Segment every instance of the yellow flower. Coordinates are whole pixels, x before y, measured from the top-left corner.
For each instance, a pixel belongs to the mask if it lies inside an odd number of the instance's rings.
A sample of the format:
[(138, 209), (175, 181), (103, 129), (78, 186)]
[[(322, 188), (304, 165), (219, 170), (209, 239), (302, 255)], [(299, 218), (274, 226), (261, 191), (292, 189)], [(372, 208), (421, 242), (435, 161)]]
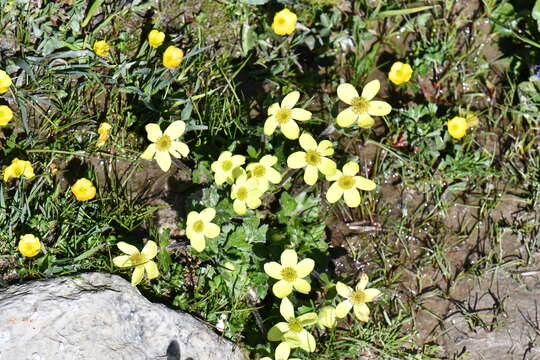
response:
[(336, 163), (325, 156), (331, 156), (334, 152), (331, 141), (323, 140), (318, 145), (311, 135), (305, 133), (300, 136), (299, 141), (300, 145), (305, 152), (300, 151), (292, 154), (288, 157), (287, 162), (288, 167), (294, 169), (305, 168), (304, 177), (306, 184), (311, 185), (315, 184), (318, 179), (318, 173), (319, 171), (326, 176), (331, 176), (335, 174), (336, 170)]
[(380, 291), (374, 288), (366, 289), (366, 286), (368, 282), (368, 276), (364, 274), (354, 290), (350, 287), (340, 282), (336, 283), (336, 289), (338, 294), (347, 299), (336, 306), (336, 316), (339, 318), (344, 318), (349, 312), (353, 308), (355, 316), (361, 321), (368, 322), (370, 312), (366, 303), (371, 302), (380, 295)]
[(281, 35), (289, 35), (295, 30), (297, 18), (297, 15), (289, 10), (290, 9), (285, 8), (275, 14), (272, 25), (272, 29), (276, 34)]
[(459, 139), (465, 136), (468, 126), (467, 120), (465, 118), (456, 116), (457, 117), (452, 118), (447, 124), (449, 134), (455, 139)]
[(150, 159), (155, 158), (160, 168), (164, 171), (168, 171), (172, 163), (170, 155), (174, 156), (176, 158), (186, 157), (189, 153), (189, 148), (185, 143), (175, 140), (182, 136), (185, 130), (185, 123), (180, 120), (172, 122), (162, 134), (159, 124), (153, 123), (147, 124), (145, 128), (147, 133), (148, 140), (152, 142), (147, 148), (140, 156), (143, 159)]
[(27, 234), (20, 236), (20, 240), (18, 245), (18, 249), (21, 254), (27, 257), (33, 257), (37, 255), (41, 251), (41, 247), (39, 238), (38, 238), (32, 234)]
[(0, 70), (0, 93), (4, 93), (8, 91), (9, 87), (12, 85), (12, 81), (10, 77), (4, 70)]
[(163, 63), (165, 67), (172, 68), (178, 67), (182, 61), (184, 56), (184, 54), (182, 50), (174, 46), (169, 46), (165, 51), (163, 54)]
[(239, 167), (245, 163), (245, 157), (241, 155), (234, 155), (228, 151), (223, 151), (220, 155), (217, 161), (215, 161), (211, 164), (211, 168), (214, 173), (215, 181), (217, 185), (222, 185), (225, 181), (231, 184), (235, 181), (233, 180), (243, 174), (243, 170)]
[(275, 103), (270, 106), (268, 110), (268, 114), (269, 116), (264, 125), (264, 134), (268, 136), (273, 134), (277, 126), (279, 126), (283, 134), (289, 139), (293, 140), (298, 138), (300, 129), (294, 120), (303, 121), (310, 120), (312, 115), (309, 111), (299, 108), (293, 108), (299, 100), (300, 94), (297, 90), (290, 93), (281, 101), (281, 107), (279, 103)]
[(330, 306), (324, 306), (320, 311), (318, 315), (318, 324), (323, 327), (330, 328), (332, 328), (336, 326), (336, 311), (334, 307)]
[(121, 251), (128, 255), (123, 255), (113, 258), (113, 263), (119, 267), (134, 267), (134, 269), (131, 280), (131, 284), (135, 286), (139, 284), (143, 278), (146, 270), (148, 280), (153, 279), (159, 276), (159, 271), (156, 263), (152, 260), (157, 254), (157, 244), (153, 241), (149, 240), (140, 252), (135, 246), (120, 241), (117, 246)]
[(194, 249), (200, 252), (204, 250), (205, 246), (205, 238), (214, 238), (218, 236), (220, 232), (220, 227), (210, 221), (217, 215), (213, 208), (207, 208), (199, 213), (194, 211), (190, 212), (187, 217), (187, 222), (186, 235), (189, 240), (190, 238), (191, 245)]
[(287, 296), (292, 292), (293, 288), (299, 292), (307, 295), (310, 292), (311, 288), (310, 284), (303, 278), (309, 275), (312, 271), (315, 264), (313, 260), (309, 258), (304, 259), (298, 263), (297, 253), (293, 250), (287, 249), (281, 253), (281, 264), (274, 262), (269, 262), (264, 265), (264, 270), (267, 275), (275, 279), (280, 280), (273, 286), (272, 290), (275, 296), (279, 298), (283, 298)]
[(390, 81), (396, 85), (400, 85), (409, 81), (413, 72), (411, 67), (409, 64), (405, 64), (401, 62), (395, 62), (392, 66), (388, 75)]
[(101, 57), (108, 57), (110, 52), (110, 46), (106, 41), (102, 40), (95, 42), (93, 46), (93, 50), (95, 54)]
[[(291, 348), (289, 344), (285, 342), (281, 342), (276, 348), (274, 356), (275, 360), (301, 360), (296, 358), (291, 358), (289, 359)], [(273, 360), (269, 357), (265, 357), (260, 360)]]
[(148, 40), (151, 47), (156, 48), (160, 46), (161, 46), (165, 39), (165, 33), (159, 31), (159, 30), (155, 29), (151, 30), (148, 36)]
[(11, 109), (8, 106), (4, 105), (0, 105), (0, 126), (4, 126), (8, 124), (12, 119), (13, 117), (13, 113)]
[(112, 127), (109, 123), (105, 122), (104, 122), (99, 125), (98, 131), (99, 137), (97, 143), (96, 141), (96, 146), (99, 147), (103, 146), (108, 139), (111, 131)]
[(76, 181), (74, 185), (70, 186), (72, 191), (78, 201), (86, 201), (94, 198), (96, 194), (96, 189), (91, 181), (85, 178), (81, 178)]
[(317, 321), (317, 314), (312, 312), (296, 317), (295, 316), (293, 305), (287, 298), (283, 298), (280, 307), (280, 313), (287, 322), (279, 322), (270, 329), (267, 335), (268, 341), (282, 341), (288, 344), (292, 348), (299, 347), (306, 351), (311, 352), (315, 350), (316, 342), (314, 338), (304, 327), (315, 324)]
[(280, 173), (271, 166), (275, 165), (279, 159), (275, 156), (270, 155), (266, 155), (261, 158), (259, 162), (254, 163), (250, 163), (246, 168), (252, 178), (255, 178), (258, 182), (260, 191), (264, 192), (268, 189), (269, 185), (268, 183), (278, 184), (281, 181), (282, 177)]
[(231, 199), (234, 200), (233, 205), (233, 209), (237, 214), (242, 215), (246, 213), (246, 206), (251, 209), (255, 209), (261, 205), (260, 197), (263, 192), (259, 189), (259, 185), (256, 179), (252, 178), (247, 179), (247, 175), (243, 174), (237, 178), (235, 184), (232, 185), (231, 192)]
[(10, 178), (18, 178), (22, 176), (27, 177), (25, 178), (30, 179), (35, 176), (33, 168), (29, 161), (20, 160), (15, 158), (8, 167), (4, 170), (4, 174), (3, 178), (6, 183)]
[(336, 203), (342, 196), (345, 200), (346, 204), (350, 207), (357, 207), (360, 203), (360, 195), (358, 189), (368, 191), (375, 189), (376, 185), (373, 181), (361, 176), (355, 176), (359, 171), (359, 165), (353, 162), (349, 162), (343, 166), (343, 172), (337, 169), (335, 175), (327, 178), (327, 180), (334, 182), (329, 188), (326, 194), (326, 199), (331, 203)]
[(337, 117), (337, 124), (342, 127), (347, 127), (353, 124), (354, 121), (357, 121), (359, 127), (366, 128), (370, 128), (374, 123), (374, 119), (370, 116), (383, 116), (389, 114), (392, 109), (390, 105), (383, 101), (376, 101), (372, 100), (378, 92), (380, 88), (380, 81), (374, 80), (365, 85), (360, 97), (354, 86), (348, 83), (344, 83), (338, 86), (337, 93), (340, 100), (351, 106), (339, 113)]

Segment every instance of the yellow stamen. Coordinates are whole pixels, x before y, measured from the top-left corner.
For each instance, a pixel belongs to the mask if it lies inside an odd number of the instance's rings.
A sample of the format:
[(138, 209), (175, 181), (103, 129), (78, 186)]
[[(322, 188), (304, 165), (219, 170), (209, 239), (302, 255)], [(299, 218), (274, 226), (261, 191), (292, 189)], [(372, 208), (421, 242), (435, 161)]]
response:
[(170, 149), (172, 142), (169, 136), (165, 135), (162, 135), (156, 142), (156, 147), (158, 151), (166, 151)]
[(276, 119), (278, 123), (283, 124), (291, 120), (292, 119), (291, 115), (291, 111), (292, 110), (283, 108), (283, 109), (278, 110), (275, 116)]
[(193, 229), (194, 231), (199, 233), (203, 232), (204, 228), (204, 222), (201, 220), (197, 220), (193, 225)]
[(366, 113), (368, 109), (369, 104), (368, 100), (360, 96), (353, 99), (351, 103), (352, 109), (353, 112), (358, 115)]
[(338, 182), (339, 186), (344, 189), (349, 189), (353, 188), (355, 183), (353, 178), (352, 176), (344, 175), (342, 176), (341, 176)]
[(286, 267), (281, 270), (281, 273), (283, 280), (290, 282), (294, 282), (297, 278), (298, 277), (297, 273), (295, 269), (291, 267)]

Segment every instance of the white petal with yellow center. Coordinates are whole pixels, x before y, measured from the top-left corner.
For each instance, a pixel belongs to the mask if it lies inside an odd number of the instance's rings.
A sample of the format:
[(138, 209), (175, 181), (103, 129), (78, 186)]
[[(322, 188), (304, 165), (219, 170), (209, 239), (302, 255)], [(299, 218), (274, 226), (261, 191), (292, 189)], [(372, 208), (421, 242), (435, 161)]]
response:
[(359, 166), (357, 163), (353, 162), (347, 162), (343, 167), (343, 174), (345, 175), (352, 176), (356, 175), (359, 171)]
[(343, 196), (346, 204), (351, 208), (358, 207), (360, 203), (360, 196), (359, 192), (356, 188), (352, 188), (352, 189), (345, 190)]
[(168, 151), (157, 151), (155, 155), (155, 158), (157, 162), (159, 167), (165, 172), (169, 170), (172, 162), (171, 159), (170, 155)]
[(288, 282), (284, 280), (279, 280), (278, 282), (273, 285), (272, 290), (275, 296), (279, 298), (283, 298), (287, 296), (291, 293), (293, 288), (292, 283)]
[(178, 120), (170, 124), (164, 132), (164, 135), (170, 136), (171, 140), (175, 140), (176, 139), (183, 135), (186, 126), (184, 122), (180, 120)]
[(389, 104), (383, 101), (370, 101), (368, 107), (368, 113), (373, 116), (383, 116), (387, 115), (391, 112), (392, 108)]
[(371, 81), (366, 84), (362, 91), (362, 97), (369, 101), (370, 100), (374, 98), (379, 91), (380, 87), (380, 81), (375, 79)]
[(299, 99), (300, 95), (299, 91), (294, 91), (285, 96), (281, 103), (281, 108), (291, 109), (295, 106)]
[(344, 190), (339, 186), (338, 182), (334, 182), (329, 188), (327, 191), (326, 196), (327, 201), (331, 203), (335, 203), (336, 202), (342, 197)]
[(354, 86), (348, 83), (343, 83), (338, 86), (337, 91), (338, 98), (342, 101), (349, 105), (351, 105), (353, 99), (359, 96), (358, 92), (357, 91)]
[(275, 262), (264, 263), (264, 270), (267, 275), (275, 279), (281, 280), (282, 278), (282, 273), (283, 267), (279, 263)]
[(307, 165), (306, 158), (306, 153), (301, 151), (291, 154), (287, 159), (287, 166), (290, 168), (296, 169), (305, 167)]
[(314, 166), (308, 165), (307, 165), (305, 169), (304, 176), (304, 180), (307, 185), (313, 185), (317, 182), (318, 178), (318, 168)]
[(298, 261), (297, 255), (295, 251), (291, 249), (287, 249), (282, 252), (282, 253), (280, 258), (282, 266), (285, 267), (294, 267), (297, 265)]
[(126, 254), (131, 255), (138, 254), (139, 252), (139, 251), (136, 247), (125, 242), (121, 242), (117, 243), (117, 248), (118, 246), (119, 250)]
[(264, 134), (267, 136), (269, 136), (273, 134), (278, 124), (277, 120), (276, 120), (275, 116), (271, 116), (265, 121), (264, 128)]
[(268, 110), (267, 114), (270, 115), (268, 116), (275, 115), (280, 108), (279, 103), (275, 102), (277, 103), (273, 103), (268, 109)]
[(352, 125), (357, 119), (358, 115), (354, 113), (352, 107), (350, 107), (340, 112), (337, 117), (337, 124), (341, 127), (348, 127)]
[(311, 112), (304, 109), (298, 108), (293, 108), (291, 111), (291, 117), (296, 120), (301, 121), (306, 121), (311, 119), (312, 115), (312, 113)]
[(288, 139), (293, 140), (297, 139), (299, 135), (300, 130), (299, 127), (294, 120), (291, 120), (281, 125), (281, 131)]
[(345, 300), (338, 304), (335, 311), (336, 313), (336, 317), (341, 318), (342, 318), (346, 317), (348, 313), (349, 313), (353, 306), (352, 302), (348, 301), (350, 300)]
[(310, 134), (304, 133), (300, 136), (299, 141), (300, 146), (306, 151), (313, 150), (315, 150), (316, 151), (318, 147), (317, 143), (313, 137)]
[(149, 141), (154, 142), (155, 142), (163, 135), (161, 130), (158, 124), (154, 123), (150, 123), (145, 126), (145, 129), (147, 133), (147, 137)]
[(297, 279), (293, 284), (294, 289), (301, 293), (306, 294), (310, 293), (311, 287), (309, 283), (309, 282), (303, 279)]
[(343, 283), (338, 281), (336, 285), (336, 290), (338, 294), (339, 295), (345, 298), (349, 298), (351, 294), (353, 291), (353, 289)]
[(145, 256), (147, 260), (149, 260), (153, 258), (157, 255), (157, 245), (155, 242), (150, 240), (151, 241), (148, 241), (142, 250), (141, 253), (142, 254)]

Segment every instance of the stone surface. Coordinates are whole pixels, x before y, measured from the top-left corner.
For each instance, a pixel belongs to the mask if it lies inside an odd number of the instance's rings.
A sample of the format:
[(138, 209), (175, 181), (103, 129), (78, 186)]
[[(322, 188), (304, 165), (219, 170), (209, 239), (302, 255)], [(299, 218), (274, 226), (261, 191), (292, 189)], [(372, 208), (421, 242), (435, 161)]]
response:
[(72, 277), (65, 277), (42, 281), (36, 281), (0, 289), (0, 359), (35, 360), (60, 360), (64, 359), (91, 360), (142, 359), (191, 360), (240, 360), (247, 359), (239, 348), (214, 333), (205, 325), (190, 315), (172, 310), (161, 304), (153, 304), (145, 298), (127, 281), (115, 275), (96, 273), (88, 273)]

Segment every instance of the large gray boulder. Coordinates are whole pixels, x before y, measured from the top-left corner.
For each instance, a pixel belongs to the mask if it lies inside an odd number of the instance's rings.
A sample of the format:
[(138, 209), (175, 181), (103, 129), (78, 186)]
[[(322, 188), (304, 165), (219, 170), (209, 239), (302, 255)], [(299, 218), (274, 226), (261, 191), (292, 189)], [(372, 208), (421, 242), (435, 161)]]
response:
[(13, 360), (61, 360), (66, 359), (89, 360), (143, 359), (186, 360), (245, 360), (243, 352), (233, 344), (215, 334), (204, 324), (190, 315), (172, 310), (161, 304), (152, 303), (142, 296), (137, 289), (124, 279), (114, 275), (98, 273), (89, 273), (76, 276), (59, 278), (43, 281), (36, 281), (0, 289), (0, 359)]

